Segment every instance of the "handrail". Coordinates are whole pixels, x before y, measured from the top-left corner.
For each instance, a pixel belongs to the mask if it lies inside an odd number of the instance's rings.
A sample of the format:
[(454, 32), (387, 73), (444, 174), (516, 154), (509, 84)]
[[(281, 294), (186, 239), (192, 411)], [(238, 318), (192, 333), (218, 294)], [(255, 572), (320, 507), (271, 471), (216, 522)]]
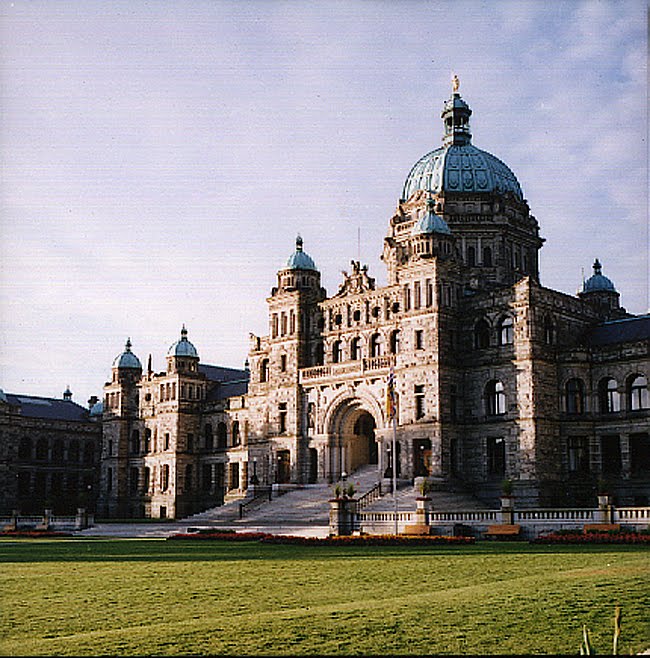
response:
[(359, 498), (356, 502), (356, 511), (358, 512), (366, 507), (376, 500), (383, 496), (382, 491), (381, 482), (378, 482), (369, 490)]
[(255, 503), (259, 503), (263, 501), (263, 499), (270, 501), (272, 500), (272, 487), (256, 487), (253, 497), (245, 502), (239, 504), (239, 518), (243, 520), (246, 511)]

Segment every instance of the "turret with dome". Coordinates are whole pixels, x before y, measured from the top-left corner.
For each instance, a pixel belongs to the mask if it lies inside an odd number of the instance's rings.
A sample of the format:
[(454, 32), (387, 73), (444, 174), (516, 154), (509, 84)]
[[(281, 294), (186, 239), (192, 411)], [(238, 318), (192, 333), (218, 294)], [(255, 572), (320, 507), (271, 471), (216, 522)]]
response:
[(320, 290), (320, 273), (313, 260), (303, 249), (303, 241), (302, 236), (298, 235), (295, 242), (295, 250), (288, 258), (284, 267), (278, 271), (277, 277), (277, 287), (273, 289), (272, 294), (282, 291), (305, 290)]

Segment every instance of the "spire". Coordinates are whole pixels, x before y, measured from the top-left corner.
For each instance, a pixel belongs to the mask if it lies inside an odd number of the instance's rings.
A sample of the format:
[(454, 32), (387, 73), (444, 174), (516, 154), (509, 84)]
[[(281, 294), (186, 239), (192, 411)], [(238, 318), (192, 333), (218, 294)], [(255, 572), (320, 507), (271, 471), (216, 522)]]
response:
[(303, 251), (303, 240), (300, 234), (298, 234), (296, 238), (296, 251)]
[(65, 390), (63, 394), (63, 399), (66, 401), (71, 401), (73, 395), (70, 389), (69, 385), (67, 385)]
[(128, 337), (126, 342), (125, 345), (125, 352), (131, 352), (132, 343), (131, 342), (130, 337)]
[(602, 273), (602, 266), (598, 258), (596, 258), (593, 265), (594, 274), (597, 275), (601, 275)]
[(469, 121), (472, 111), (467, 104), (461, 97), (458, 91), (460, 84), (458, 77), (455, 73), (452, 78), (452, 93), (449, 99), (445, 103), (441, 116), (444, 122), (444, 126), (445, 130), (443, 138), (443, 145), (448, 146), (452, 144), (457, 145), (466, 145), (471, 143), (471, 135)]
[(152, 357), (151, 352), (148, 357), (147, 371), (149, 375), (150, 374), (153, 372), (152, 367)]
[(181, 334), (181, 340), (187, 340), (187, 335), (188, 333), (185, 324), (182, 325)]

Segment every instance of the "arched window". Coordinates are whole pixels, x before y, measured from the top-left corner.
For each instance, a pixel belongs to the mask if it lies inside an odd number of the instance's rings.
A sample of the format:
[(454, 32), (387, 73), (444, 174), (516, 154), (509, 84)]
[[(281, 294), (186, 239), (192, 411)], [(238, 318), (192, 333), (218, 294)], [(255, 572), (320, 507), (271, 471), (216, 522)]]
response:
[(513, 320), (511, 316), (506, 316), (500, 321), (499, 328), (499, 345), (508, 345), (513, 343), (514, 339), (514, 329)]
[(400, 338), (400, 330), (393, 330), (390, 335), (390, 354), (399, 354)]
[(18, 452), (18, 458), (22, 460), (31, 460), (32, 450), (32, 442), (30, 438), (26, 437), (22, 437), (20, 440)]
[(361, 350), (361, 341), (360, 337), (354, 337), (351, 342), (351, 346), (350, 355), (352, 360), (358, 360), (362, 357)]
[(481, 319), (475, 324), (474, 331), (474, 345), (476, 349), (481, 349), (489, 347), (490, 341), (490, 329), (489, 325), (485, 319)]
[(54, 441), (52, 449), (52, 462), (58, 464), (63, 463), (64, 457), (64, 445), (62, 440), (58, 439)]
[(380, 333), (376, 333), (371, 336), (370, 343), (370, 353), (371, 357), (377, 357), (382, 355), (383, 351), (383, 339)]
[(565, 388), (566, 408), (566, 412), (570, 414), (584, 414), (584, 401), (585, 395), (584, 390), (584, 384), (582, 380), (578, 378), (573, 378), (567, 381)]
[(212, 451), (214, 448), (214, 444), (212, 426), (211, 424), (206, 424), (204, 428), (205, 449), (208, 451)]
[(146, 428), (145, 430), (144, 447), (144, 451), (148, 454), (151, 450), (151, 441), (152, 433), (150, 428)]
[(217, 446), (216, 444), (217, 449), (222, 450), (227, 447), (227, 427), (224, 422), (220, 422), (217, 426)]
[(629, 409), (633, 411), (650, 408), (649, 400), (647, 380), (645, 376), (641, 375), (635, 375), (630, 379), (629, 390)]
[(232, 438), (232, 445), (235, 446), (239, 445), (241, 441), (239, 422), (235, 420), (232, 424), (232, 430), (231, 428)]
[(472, 267), (476, 265), (476, 250), (474, 246), (468, 246), (467, 249), (467, 264)]
[(263, 359), (260, 365), (260, 383), (264, 383), (268, 382), (269, 376), (269, 359)]
[(36, 460), (43, 461), (47, 460), (48, 456), (48, 443), (46, 439), (42, 438), (37, 441), (36, 447), (36, 454), (35, 456)]
[(506, 414), (506, 402), (504, 386), (502, 382), (498, 380), (493, 380), (487, 383), (485, 393), (486, 413), (491, 416), (498, 415)]
[(342, 360), (342, 342), (338, 340), (334, 342), (332, 349), (332, 363), (340, 363)]
[(544, 343), (548, 345), (553, 345), (556, 341), (555, 331), (555, 327), (553, 322), (550, 316), (546, 316), (544, 319)]
[(492, 265), (492, 252), (491, 247), (487, 246), (483, 248), (483, 266), (487, 267), (491, 267)]
[(614, 413), (620, 411), (620, 399), (618, 391), (618, 386), (616, 380), (612, 378), (603, 378), (599, 384), (599, 405), (601, 413)]

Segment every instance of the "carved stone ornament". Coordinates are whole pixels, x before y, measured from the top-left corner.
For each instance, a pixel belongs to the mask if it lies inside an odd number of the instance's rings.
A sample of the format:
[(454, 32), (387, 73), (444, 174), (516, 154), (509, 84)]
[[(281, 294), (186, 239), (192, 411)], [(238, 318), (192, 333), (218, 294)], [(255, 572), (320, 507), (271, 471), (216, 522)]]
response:
[(360, 293), (375, 289), (375, 279), (367, 275), (367, 265), (361, 266), (359, 261), (351, 260), (352, 271), (350, 275), (345, 271), (341, 271), (344, 277), (344, 281), (339, 287), (336, 297), (341, 297)]

